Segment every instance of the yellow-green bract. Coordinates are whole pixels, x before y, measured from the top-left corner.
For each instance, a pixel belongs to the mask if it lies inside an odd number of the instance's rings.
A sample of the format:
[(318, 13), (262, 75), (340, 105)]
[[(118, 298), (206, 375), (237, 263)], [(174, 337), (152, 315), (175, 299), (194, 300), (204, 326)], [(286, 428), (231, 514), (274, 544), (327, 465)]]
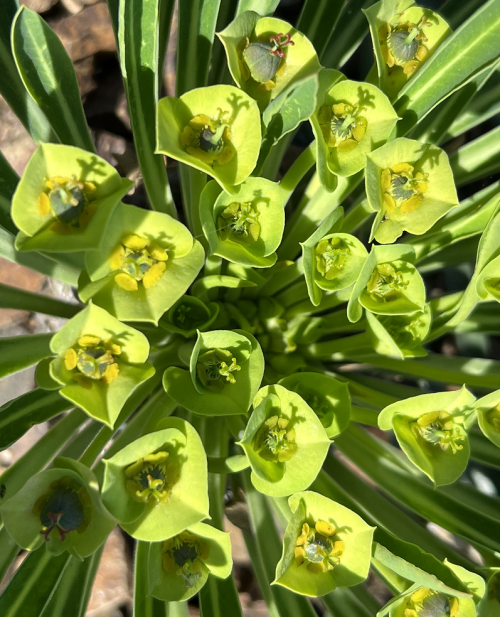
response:
[[(288, 501), (293, 514), (286, 528), (283, 543), (283, 553), (280, 561), (277, 565), (275, 583), (301, 594), (314, 597), (325, 595), (338, 587), (349, 587), (361, 583), (367, 578), (370, 565), (371, 549), (374, 528), (366, 524), (362, 518), (344, 506), (312, 491), (307, 491), (292, 495)], [(304, 536), (308, 526), (311, 535), (305, 540)], [(324, 564), (321, 569), (311, 564)], [(305, 554), (296, 550), (302, 548)]]
[(143, 210), (136, 207), (120, 204), (113, 214), (100, 249), (86, 253), (86, 270), (82, 273), (79, 283), (79, 296), (86, 302), (91, 299), (122, 321), (139, 321), (157, 323), (160, 318), (185, 292), (195, 279), (204, 263), (204, 252), (202, 247), (185, 226), (168, 215), (163, 213)]
[(393, 429), (399, 444), (412, 463), (430, 478), (436, 486), (451, 484), (461, 476), (467, 466), (470, 450), (467, 432), (467, 418), (473, 412), (472, 408), (475, 398), (464, 386), (458, 391), (422, 395), (403, 400), (388, 406), (379, 414), (378, 425), (383, 430)]
[(60, 394), (85, 411), (88, 415), (112, 428), (124, 404), (137, 387), (155, 373), (155, 368), (147, 362), (149, 351), (149, 343), (144, 334), (122, 323), (101, 308), (92, 304), (67, 322), (51, 339), (51, 351), (59, 356), (50, 363), (50, 376), (62, 386)]
[(102, 505), (97, 478), (86, 466), (70, 458), (60, 457), (55, 459), (53, 467), (40, 472), (31, 477), (20, 490), (2, 504), (0, 511), (5, 527), (11, 536), (20, 547), (30, 551), (38, 549), (43, 543), (51, 554), (58, 555), (66, 551), (80, 560), (94, 553), (104, 542), (117, 522)]
[(179, 418), (166, 418), (158, 423), (155, 431), (138, 438), (105, 462), (105, 471), (102, 496), (104, 504), (117, 519), (121, 527), (135, 539), (152, 542), (160, 542), (181, 532), (188, 527), (208, 517), (207, 460), (200, 437), (190, 424)]

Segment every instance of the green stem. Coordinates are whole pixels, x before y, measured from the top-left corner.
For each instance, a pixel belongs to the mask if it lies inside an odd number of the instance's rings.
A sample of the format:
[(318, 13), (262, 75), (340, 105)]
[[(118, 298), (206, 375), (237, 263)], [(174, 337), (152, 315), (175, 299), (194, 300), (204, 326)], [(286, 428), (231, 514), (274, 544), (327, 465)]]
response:
[(207, 175), (184, 164), (180, 164), (181, 185), (183, 198), (183, 206), (186, 217), (187, 223), (194, 237), (202, 243), (205, 248), (208, 246), (204, 235), (199, 215), (199, 206), (200, 196), (207, 181)]
[(81, 310), (82, 306), (78, 304), (71, 304), (52, 298), (34, 293), (29, 292), (6, 285), (0, 284), (0, 308), (5, 309), (25, 310), (69, 319)]
[(346, 337), (325, 342), (315, 343), (302, 350), (305, 357), (311, 357), (315, 359), (326, 360), (334, 358), (336, 354), (340, 354), (348, 353), (353, 350), (366, 349), (367, 347), (371, 349), (371, 344), (369, 335), (365, 332)]
[(342, 232), (351, 234), (364, 224), (374, 212), (370, 207), (366, 199), (350, 208), (345, 217), (342, 228)]
[(241, 471), (248, 468), (251, 464), (245, 455), (235, 455), (227, 458), (223, 457), (208, 457), (208, 471), (211, 473), (220, 474), (233, 473)]
[(378, 419), (379, 412), (365, 408), (359, 407), (353, 405), (351, 408), (351, 420), (365, 425), (377, 427), (378, 423), (377, 419)]
[(286, 197), (285, 202), (287, 201), (307, 172), (312, 168), (315, 163), (315, 142), (313, 142), (300, 154), (286, 173), (280, 184), (281, 188), (285, 193)]

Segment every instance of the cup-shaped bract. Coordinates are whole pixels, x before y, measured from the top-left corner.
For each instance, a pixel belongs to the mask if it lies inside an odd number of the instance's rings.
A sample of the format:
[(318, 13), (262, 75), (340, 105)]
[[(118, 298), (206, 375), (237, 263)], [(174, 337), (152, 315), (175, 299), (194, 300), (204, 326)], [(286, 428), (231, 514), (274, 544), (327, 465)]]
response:
[(302, 398), (317, 415), (326, 432), (327, 436), (331, 439), (346, 429), (350, 421), (351, 407), (351, 402), (347, 384), (339, 381), (327, 375), (309, 372), (298, 372), (281, 379), (279, 384), (287, 389), (296, 393)]
[(451, 33), (450, 27), (438, 14), (429, 9), (416, 6), (414, 0), (382, 0), (364, 11), (369, 23), (377, 64), (380, 88), (393, 100), (412, 77), (431, 56)]
[(209, 574), (225, 579), (230, 575), (232, 567), (231, 545), (229, 534), (204, 523), (199, 523), (190, 526), (179, 534), (160, 543), (152, 543), (149, 548), (148, 565), (148, 579), (150, 594), (158, 599), (170, 602), (185, 601), (197, 593), (206, 584)]
[(401, 359), (408, 357), (421, 357), (427, 355), (425, 349), (421, 346), (430, 330), (431, 322), (431, 309), (427, 303), (424, 311), (405, 315), (376, 315), (367, 311), (366, 315), (367, 321), (367, 328), (374, 350), (379, 354)]
[(199, 331), (197, 341), (191, 353), (189, 370), (173, 367), (168, 368), (164, 373), (163, 384), (166, 391), (177, 403), (194, 413), (207, 416), (246, 414), (261, 383), (264, 369), (264, 357), (258, 341), (250, 334), (242, 330), (216, 330), (204, 333)]
[(353, 586), (363, 582), (367, 577), (369, 571), (374, 528), (369, 526), (362, 518), (344, 506), (312, 491), (306, 491), (292, 495), (288, 501), (293, 514), (287, 526), (283, 540), (283, 551), (281, 559), (277, 565), (275, 583), (283, 586), (297, 593), (313, 597), (323, 596), (337, 588)]
[(148, 211), (132, 206), (120, 204), (113, 213), (101, 249), (86, 253), (86, 271), (79, 279), (79, 296), (86, 303), (91, 297), (95, 304), (102, 307), (122, 321), (136, 321), (157, 323), (160, 318), (185, 292), (197, 276), (204, 263), (204, 252), (200, 243), (194, 239), (189, 231), (183, 224), (164, 213)]
[(404, 138), (399, 138), (384, 145), (367, 156), (366, 181), (367, 198), (370, 206), (377, 214), (372, 227), (371, 238), (382, 244), (391, 244), (405, 231), (417, 235), (425, 233), (443, 216), (450, 210), (458, 205), (458, 199), (452, 171), (447, 154), (441, 149), (435, 146)]
[(389, 617), (425, 617), (429, 615), (456, 617), (476, 617), (477, 613), (473, 598), (449, 596), (442, 591), (435, 590), (422, 586), (414, 590), (401, 594), (401, 596), (392, 602), (389, 612)]
[(426, 394), (399, 401), (388, 406), (379, 414), (378, 425), (383, 430), (393, 430), (400, 446), (411, 462), (431, 479), (436, 487), (455, 482), (464, 472), (468, 462), (470, 450), (466, 424), (466, 418), (470, 415), (475, 398), (464, 386), (459, 391)]
[(57, 144), (41, 144), (30, 159), (12, 199), (12, 217), (20, 232), (16, 239), (16, 248), (20, 250), (41, 250), (49, 252), (74, 252), (98, 248), (105, 235), (107, 224), (115, 207), (132, 186), (131, 182), (121, 178), (114, 168), (103, 159), (94, 154), (75, 147)]
[(484, 435), (494, 444), (500, 448), (500, 389), (477, 400), (472, 407), (476, 413), (479, 426)]
[(190, 424), (179, 418), (166, 418), (158, 423), (155, 431), (139, 438), (105, 461), (105, 471), (102, 495), (103, 502), (125, 531), (136, 539), (151, 542), (159, 542), (179, 534), (188, 527), (209, 517), (208, 508), (207, 459), (200, 437)]
[(265, 494), (277, 497), (286, 496), (310, 486), (319, 472), (326, 456), (330, 443), (324, 427), (312, 408), (296, 393), (280, 385), (271, 385), (260, 389), (253, 402), (254, 408), (243, 437), (239, 443), (247, 455), (252, 469), (251, 480), (256, 489)]
[(500, 255), (490, 260), (477, 275), (476, 291), (481, 301), (495, 300), (495, 301), (500, 302)]
[(373, 246), (371, 251), (360, 272), (353, 289), (349, 302), (347, 312), (348, 317), (351, 322), (359, 321), (362, 315), (362, 307), (371, 312), (380, 315), (406, 315), (423, 311), (425, 303), (425, 288), (423, 280), (418, 271), (412, 263), (415, 259), (415, 253), (413, 247), (406, 245), (392, 245), (390, 246)]
[(255, 167), (259, 154), (261, 139), (260, 114), (256, 102), (244, 92), (233, 86), (216, 85), (192, 90), (184, 94), (180, 98), (168, 97), (161, 99), (158, 104), (157, 117), (157, 151), (212, 176), (225, 190), (231, 192), (248, 177)]
[(51, 554), (58, 555), (65, 551), (80, 559), (84, 558), (94, 553), (104, 542), (117, 522), (102, 504), (96, 477), (86, 466), (72, 459), (60, 457), (55, 459), (53, 467), (40, 472), (28, 479), (21, 489), (9, 499), (5, 500), (0, 508), (0, 512), (5, 528), (18, 545), (27, 550), (37, 550), (43, 543)]
[(478, 614), (482, 617), (499, 617), (500, 613), (500, 568), (489, 568), (487, 576), (487, 585), (486, 592), (481, 601), (478, 607)]
[(306, 37), (286, 22), (272, 17), (262, 17), (256, 12), (248, 11), (241, 14), (218, 35), (225, 48), (229, 69), (236, 84), (251, 96), (256, 99), (262, 109), (286, 88), (296, 82), (317, 73), (321, 68), (314, 47)]
[(146, 362), (149, 354), (149, 343), (144, 334), (122, 323), (101, 308), (92, 304), (71, 319), (52, 337), (50, 345), (51, 351), (58, 356), (50, 364), (50, 376), (62, 386), (60, 394), (83, 410), (91, 417), (112, 427), (124, 404), (135, 389), (155, 373), (154, 367)]
[[(310, 120), (316, 138), (317, 160), (318, 167), (326, 164), (330, 173), (340, 176), (351, 176), (365, 167), (367, 154), (384, 144), (388, 139), (398, 119), (397, 115), (385, 94), (372, 84), (345, 80), (339, 82), (336, 73), (329, 70), (330, 79), (320, 76), (320, 87), (316, 110)], [(318, 169), (320, 178), (324, 178), (326, 174)], [(334, 86), (330, 85), (333, 76)]]
[(159, 321), (159, 325), (168, 331), (180, 334), (186, 338), (190, 338), (196, 335), (198, 330), (202, 331), (208, 329), (216, 319), (220, 310), (219, 305), (215, 302), (211, 302), (206, 304), (194, 296), (184, 295), (175, 303)]
[(261, 268), (270, 267), (275, 264), (277, 257), (275, 252), (281, 241), (284, 229), (285, 222), (283, 193), (278, 184), (262, 178), (248, 178), (245, 182), (238, 186), (236, 194), (229, 194), (221, 190), (214, 181), (207, 184), (200, 198), (200, 217), (204, 233), (209, 243), (211, 253), (224, 258), (231, 262), (245, 266)]

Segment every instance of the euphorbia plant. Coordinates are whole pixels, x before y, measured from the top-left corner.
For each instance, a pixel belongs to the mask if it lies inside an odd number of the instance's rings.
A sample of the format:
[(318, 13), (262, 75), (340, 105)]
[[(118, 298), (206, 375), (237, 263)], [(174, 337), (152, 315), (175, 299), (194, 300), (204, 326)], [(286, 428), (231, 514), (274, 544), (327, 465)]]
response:
[[(116, 525), (134, 551), (134, 616), (243, 615), (238, 590), (258, 589), (272, 616), (313, 617), (497, 617), (500, 541), (496, 472), (500, 467), (500, 399), (497, 345), (500, 294), (498, 81), (500, 1), (415, 3), (411, 0), (303, 0), (292, 8), (279, 0), (108, 1), (130, 120), (124, 155), (115, 169), (102, 149), (101, 126), (87, 126), (75, 72), (61, 41), (41, 17), (15, 0), (3, 0), (0, 24), (0, 93), (37, 145), (20, 178), (0, 153), (0, 256), (69, 285), (65, 300), (0, 284), (0, 307), (66, 318), (54, 333), (0, 338), (0, 378), (36, 365), (36, 389), (16, 397), (11, 382), (1, 389), (11, 399), (0, 406), (0, 451), (9, 448), (35, 424), (47, 423), (39, 441), (0, 476), (0, 578), (0, 616), (83, 617), (105, 539)], [(170, 77), (160, 89), (174, 3), (177, 8), (175, 92)], [(233, 568), (231, 548), (240, 527), (255, 578), (245, 587), (246, 566)], [(20, 548), (30, 552), (10, 578)], [(225, 514), (234, 525), (230, 540)]]

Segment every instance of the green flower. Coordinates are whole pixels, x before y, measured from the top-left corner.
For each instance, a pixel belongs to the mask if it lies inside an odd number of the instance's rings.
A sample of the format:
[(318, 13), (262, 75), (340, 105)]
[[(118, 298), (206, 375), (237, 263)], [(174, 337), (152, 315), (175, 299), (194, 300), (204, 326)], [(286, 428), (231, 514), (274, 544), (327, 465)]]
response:
[(219, 304), (215, 302), (211, 302), (206, 305), (200, 300), (193, 296), (184, 295), (176, 302), (160, 320), (159, 325), (168, 331), (180, 334), (186, 338), (190, 338), (196, 335), (197, 330), (203, 331), (209, 328), (216, 319), (219, 313)]
[(375, 315), (367, 311), (366, 315), (368, 328), (374, 350), (379, 354), (402, 359), (406, 357), (421, 357), (428, 354), (421, 345), (429, 333), (431, 322), (431, 314), (430, 307), (426, 303), (424, 311), (406, 315)]
[(230, 575), (232, 567), (231, 544), (229, 534), (204, 523), (196, 523), (179, 534), (160, 543), (152, 543), (149, 548), (148, 569), (148, 578), (150, 593), (153, 597), (170, 602), (185, 601), (197, 593), (206, 584), (209, 574), (225, 579)]
[(359, 274), (349, 301), (347, 314), (350, 321), (355, 322), (361, 318), (363, 306), (367, 311), (380, 315), (406, 315), (423, 311), (425, 303), (425, 288), (422, 278), (413, 264), (415, 253), (413, 247), (400, 245), (390, 246), (373, 246), (372, 250), (365, 262)]
[(315, 479), (321, 468), (330, 444), (327, 434), (316, 414), (300, 396), (280, 385), (272, 385), (260, 389), (253, 402), (254, 409), (248, 423), (243, 437), (239, 443), (246, 453), (252, 468), (251, 480), (256, 489), (265, 494), (276, 497), (289, 495), (293, 492), (307, 488)]
[(374, 529), (368, 525), (356, 514), (347, 508), (315, 492), (306, 491), (292, 495), (288, 501), (293, 513), (285, 531), (282, 557), (277, 565), (275, 583), (301, 594), (314, 597), (322, 596), (339, 587), (346, 587), (359, 584), (367, 578), (369, 570)]
[(387, 98), (377, 87), (370, 84), (344, 80), (339, 82), (339, 77), (336, 71), (329, 71), (320, 73), (320, 86), (316, 110), (310, 120), (316, 139), (318, 170), (320, 178), (328, 190), (328, 183), (324, 179), (328, 172), (318, 169), (326, 164), (330, 173), (342, 176), (351, 176), (365, 167), (366, 155), (386, 142), (399, 118)]
[(249, 178), (238, 187), (237, 193), (230, 195), (220, 190), (215, 182), (210, 182), (205, 188), (200, 199), (200, 217), (204, 233), (209, 243), (211, 253), (223, 257), (229, 261), (246, 266), (261, 267), (270, 267), (276, 262), (277, 257), (275, 252), (281, 241), (285, 223), (283, 194), (278, 184), (262, 178)]
[(261, 109), (265, 108), (270, 100), (274, 99), (286, 88), (296, 82), (317, 73), (321, 69), (314, 47), (306, 37), (286, 22), (272, 17), (262, 17), (256, 12), (248, 11), (241, 14), (218, 35), (224, 46), (231, 75), (238, 86), (257, 100)]
[(121, 198), (128, 192), (133, 184), (128, 180), (122, 179), (113, 167), (96, 155), (72, 146), (49, 144), (41, 144), (31, 158), (15, 191), (12, 202), (12, 217), (20, 232), (16, 239), (16, 249), (25, 251), (72, 252), (97, 248), (104, 238), (109, 218)]
[(410, 593), (403, 594), (400, 601), (393, 604), (390, 609), (389, 616), (394, 617), (475, 617), (477, 613), (474, 602), (471, 598), (466, 598), (449, 596), (440, 591), (436, 591), (422, 585)]
[(199, 242), (194, 239), (187, 228), (167, 214), (143, 210), (137, 207), (120, 204), (113, 214), (101, 249), (86, 253), (86, 271), (79, 279), (79, 296), (86, 303), (91, 297), (95, 304), (101, 306), (122, 321), (144, 321), (156, 324), (160, 318), (185, 292), (197, 276), (204, 262), (204, 252)]
[(486, 593), (478, 607), (478, 614), (482, 617), (498, 617), (500, 614), (500, 568), (489, 568), (488, 571), (487, 582), (487, 588)]
[(477, 418), (479, 426), (484, 435), (493, 443), (500, 448), (500, 389), (477, 400), (471, 408), (477, 413)]
[(279, 384), (287, 389), (297, 393), (317, 415), (326, 432), (327, 436), (331, 439), (347, 428), (350, 420), (351, 402), (348, 388), (346, 384), (326, 375), (318, 373), (303, 372), (290, 375), (280, 380)]
[(435, 146), (404, 138), (400, 138), (386, 144), (367, 156), (366, 187), (368, 201), (372, 209), (377, 212), (372, 228), (371, 237), (383, 244), (391, 244), (405, 231), (419, 236), (429, 230), (437, 220), (459, 204), (452, 172), (447, 155), (444, 151)]
[(437, 487), (455, 482), (462, 474), (467, 466), (470, 450), (465, 419), (472, 413), (471, 407), (476, 398), (464, 387), (458, 391), (422, 395), (403, 400), (388, 406), (379, 414), (378, 425), (383, 430), (393, 429), (399, 444), (412, 463), (429, 477)]
[(495, 300), (495, 301), (500, 302), (500, 255), (490, 260), (478, 274), (476, 288), (477, 294), (481, 301)]
[(146, 362), (149, 354), (149, 342), (143, 334), (132, 328), (123, 324), (102, 309), (94, 305), (90, 305), (66, 323), (59, 332), (52, 337), (50, 345), (52, 352), (58, 356), (50, 363), (50, 377), (63, 386), (59, 393), (82, 409), (90, 416), (112, 427), (126, 401), (139, 384), (148, 379), (155, 373), (154, 367)]
[(382, 0), (364, 11), (369, 21), (372, 39), (376, 57), (380, 86), (390, 99), (394, 99), (410, 79), (433, 54), (437, 49), (451, 33), (449, 26), (438, 14), (428, 9), (416, 6), (413, 0)]
[(167, 97), (160, 100), (158, 106), (157, 121), (158, 125), (157, 152), (187, 164), (211, 176), (227, 191), (234, 191), (234, 186), (242, 183), (252, 172), (257, 162), (261, 141), (260, 118), (257, 104), (247, 94), (232, 86), (217, 85), (191, 90), (179, 98)]
[(1, 505), (0, 511), (5, 528), (19, 546), (27, 550), (37, 550), (43, 543), (51, 554), (58, 555), (66, 551), (80, 560), (94, 553), (104, 542), (116, 523), (115, 519), (110, 515), (101, 502), (98, 483), (94, 474), (84, 465), (72, 459), (59, 457), (54, 460), (53, 468), (42, 471), (31, 477), (17, 493)]
[(159, 543), (208, 517), (207, 460), (200, 437), (190, 424), (179, 418), (166, 418), (158, 424), (155, 431), (139, 438), (105, 461), (105, 471), (102, 498), (107, 508), (118, 520), (121, 527), (135, 539)]
[(252, 335), (241, 330), (228, 331), (217, 330), (205, 333), (199, 332), (197, 341), (191, 354), (189, 371), (175, 367), (168, 368), (165, 372), (163, 382), (165, 390), (178, 404), (199, 415), (223, 415), (246, 414), (261, 383), (264, 367), (264, 358), (259, 344)]

